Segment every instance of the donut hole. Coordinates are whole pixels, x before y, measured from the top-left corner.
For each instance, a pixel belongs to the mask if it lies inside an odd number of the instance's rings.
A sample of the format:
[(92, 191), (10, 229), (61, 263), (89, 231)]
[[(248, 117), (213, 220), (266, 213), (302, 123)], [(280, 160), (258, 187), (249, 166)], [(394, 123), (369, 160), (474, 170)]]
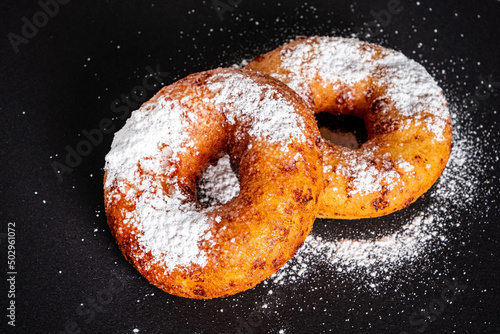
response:
[(240, 184), (238, 179), (231, 167), (230, 160), (228, 155), (225, 155), (218, 160), (217, 164), (208, 167), (201, 178), (197, 190), (197, 200), (203, 205), (207, 207), (213, 206), (219, 204), (225, 204), (239, 195), (240, 189)]
[(320, 112), (315, 115), (318, 127), (323, 138), (325, 140), (335, 145), (346, 147), (352, 149), (357, 149), (368, 140), (368, 134), (364, 122), (361, 118), (351, 115), (335, 115), (328, 112)]

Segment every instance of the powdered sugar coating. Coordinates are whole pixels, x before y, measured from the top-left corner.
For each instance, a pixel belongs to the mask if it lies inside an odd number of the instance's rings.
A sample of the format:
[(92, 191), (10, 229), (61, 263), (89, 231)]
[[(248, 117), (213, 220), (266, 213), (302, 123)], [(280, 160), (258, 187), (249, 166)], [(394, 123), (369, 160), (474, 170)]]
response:
[[(162, 95), (156, 102), (146, 104), (134, 112), (123, 128), (116, 133), (110, 151), (106, 157), (106, 170), (107, 174), (105, 188), (118, 184), (118, 192), (126, 193), (127, 198), (135, 204), (135, 212), (126, 216), (123, 223), (133, 225), (139, 230), (138, 241), (146, 253), (150, 252), (156, 261), (165, 263), (170, 268), (192, 264), (205, 265), (207, 260), (206, 255), (199, 250), (198, 244), (206, 236), (209, 226), (205, 212), (199, 212), (191, 205), (185, 202), (186, 198), (174, 181), (173, 195), (168, 196), (155, 176), (165, 170), (167, 174), (172, 171), (173, 163), (179, 161), (179, 155), (191, 141), (184, 129), (191, 124), (184, 116), (189, 110), (176, 101), (166, 101)], [(165, 165), (165, 157), (171, 164)], [(164, 149), (161, 145), (169, 143)]]
[(188, 111), (176, 101), (165, 101), (165, 97), (160, 97), (156, 102), (147, 104), (132, 113), (130, 118), (122, 129), (115, 134), (111, 149), (106, 158), (106, 165), (107, 175), (105, 187), (109, 187), (113, 182), (119, 179), (134, 180), (138, 178), (139, 169), (137, 165), (139, 161), (142, 167), (149, 171), (154, 172), (161, 168), (160, 159), (147, 159), (161, 154), (161, 143), (169, 142), (168, 148), (171, 152), (170, 159), (174, 161), (178, 160), (178, 155), (183, 149), (189, 139), (183, 129), (190, 124), (182, 115)]
[(219, 204), (225, 204), (238, 195), (240, 191), (240, 185), (235, 173), (231, 170), (229, 155), (224, 155), (215, 166), (209, 166), (205, 172), (200, 182), (198, 197), (200, 202), (209, 206)]
[[(301, 142), (305, 142), (305, 137), (302, 131), (304, 125), (301, 119), (294, 111), (293, 105), (286, 100), (281, 94), (277, 93), (270, 85), (258, 86), (254, 84), (252, 79), (239, 74), (227, 73), (222, 73), (209, 80), (207, 86), (212, 92), (216, 93), (213, 103), (217, 106), (224, 110), (228, 123), (234, 125), (237, 121), (252, 124), (248, 132), (252, 136), (262, 138), (271, 143), (280, 143), (285, 151), (287, 151), (287, 146), (292, 138), (295, 138)], [(220, 82), (218, 78), (225, 78)]]
[[(204, 209), (192, 202), (179, 184), (175, 174), (180, 155), (196, 145), (188, 134), (187, 127), (196, 126), (197, 116), (190, 110), (189, 105), (199, 104), (199, 100), (189, 96), (177, 98), (166, 98), (161, 93), (158, 98), (146, 103), (139, 109), (135, 111), (122, 129), (116, 133), (111, 149), (106, 158), (106, 173), (105, 188), (109, 190), (107, 196), (108, 202), (125, 194), (126, 200), (134, 206), (136, 210), (124, 212), (123, 224), (135, 227), (137, 231), (137, 242), (142, 252), (151, 254), (153, 263), (161, 263), (168, 271), (193, 265), (205, 266), (207, 262), (207, 251), (199, 249), (203, 242), (213, 243), (209, 230), (213, 223), (208, 214), (215, 208), (209, 207)], [(206, 80), (204, 88), (213, 93), (202, 101), (221, 111), (228, 123), (245, 122), (250, 137), (281, 145), (281, 150), (288, 153), (288, 145), (294, 142), (304, 142), (306, 138), (303, 121), (296, 112), (294, 106), (271, 86), (256, 82), (254, 79), (235, 72), (221, 69)], [(171, 186), (167, 193), (162, 182), (166, 181)], [(236, 185), (238, 180), (234, 177), (229, 180)], [(230, 195), (236, 195), (233, 187)]]
[(442, 235), (437, 234), (443, 228), (436, 218), (432, 213), (421, 213), (410, 220), (397, 231), (391, 234), (372, 239), (347, 239), (329, 240), (320, 236), (312, 234), (308, 236), (304, 245), (298, 252), (294, 260), (288, 263), (279, 271), (271, 277), (271, 281), (281, 285), (295, 281), (308, 276), (314, 271), (319, 263), (324, 264), (335, 269), (339, 273), (343, 273), (350, 276), (364, 276), (363, 283), (364, 288), (375, 289), (383, 283), (391, 279), (393, 272), (406, 264), (418, 261), (427, 250), (433, 242), (444, 240)]
[(207, 231), (209, 227), (208, 221), (204, 211), (197, 211), (194, 205), (185, 202), (185, 198), (178, 187), (174, 193), (168, 197), (159, 187), (155, 189), (158, 194), (151, 191), (146, 191), (140, 196), (136, 205), (138, 209), (138, 218), (140, 229), (144, 233), (139, 235), (139, 242), (146, 246), (146, 250), (151, 252), (154, 258), (171, 265), (168, 267), (187, 266), (192, 263), (202, 266), (206, 265), (207, 260), (206, 254), (200, 251), (198, 247), (199, 242), (203, 239), (209, 239), (210, 235)]
[(352, 39), (331, 38), (319, 37), (316, 45), (303, 43), (298, 44), (291, 48), (286, 48), (282, 50), (282, 67), (290, 72), (285, 80), (289, 86), (303, 96), (307, 96), (310, 92), (306, 83), (314, 80), (317, 76), (330, 83), (353, 83), (358, 82), (366, 78), (374, 69), (371, 61), (374, 53), (371, 49), (366, 50), (359, 48), (359, 41)]
[[(435, 134), (435, 140), (440, 141), (446, 140), (443, 133), (447, 124), (446, 120), (450, 118), (446, 100), (441, 89), (432, 77), (423, 66), (399, 53), (392, 51), (387, 53), (389, 54), (375, 62), (382, 74), (379, 82), (387, 87), (385, 98), (386, 97), (394, 103), (398, 111), (404, 116), (414, 120), (423, 120), (427, 130)], [(429, 115), (433, 117), (426, 117)]]
[[(446, 101), (439, 86), (423, 66), (396, 51), (383, 48), (377, 49), (378, 53), (367, 43), (354, 39), (335, 37), (317, 37), (308, 39), (308, 43), (300, 43), (282, 50), (282, 67), (286, 74), (274, 73), (272, 75), (285, 82), (302, 96), (306, 98), (311, 95), (308, 83), (318, 78), (324, 85), (333, 84), (337, 86), (344, 84), (351, 85), (372, 77), (375, 85), (385, 86), (385, 95), (381, 97), (395, 104), (397, 109), (402, 116), (410, 118), (408, 121), (419, 119), (424, 121), (428, 130), (435, 134), (437, 142), (445, 140), (443, 134), (449, 114)], [(432, 119), (426, 118), (426, 115), (432, 115)]]
[[(349, 195), (354, 195), (358, 193), (365, 195), (374, 192), (382, 192), (382, 187), (386, 187), (387, 190), (392, 190), (395, 184), (400, 181), (400, 175), (387, 160), (390, 159), (390, 154), (386, 153), (381, 160), (373, 150), (367, 150), (361, 157), (353, 152), (345, 152), (344, 155), (347, 162), (345, 167), (340, 169), (341, 173), (348, 177), (354, 175), (350, 184), (350, 188)], [(381, 163), (384, 171), (382, 172), (380, 168), (373, 164), (372, 162)]]
[(415, 167), (403, 159), (401, 157), (397, 162), (398, 167), (402, 169), (404, 172), (408, 173), (412, 172), (415, 168)]

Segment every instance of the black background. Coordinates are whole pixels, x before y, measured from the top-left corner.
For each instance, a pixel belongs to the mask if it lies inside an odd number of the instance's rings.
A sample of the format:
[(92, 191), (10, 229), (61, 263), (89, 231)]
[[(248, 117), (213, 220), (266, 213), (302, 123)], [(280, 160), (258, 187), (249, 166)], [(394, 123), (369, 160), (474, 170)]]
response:
[[(387, 12), (392, 1), (281, 1), (221, 0), (218, 11), (212, 1), (70, 1), (59, 6), (45, 22), (38, 2), (17, 0), (0, 3), (0, 217), (1, 319), (2, 332), (15, 330), (8, 323), (7, 245), (8, 223), (15, 223), (16, 277), (15, 293), (17, 333), (133, 333), (135, 328), (141, 333), (280, 333), (366, 332), (371, 333), (500, 333), (499, 259), (498, 132), (500, 97), (500, 1), (402, 1), (402, 12), (381, 17), (377, 27), (373, 13)], [(223, 299), (199, 301), (170, 296), (149, 284), (124, 260), (109, 231), (104, 213), (102, 184), (104, 157), (110, 147), (113, 133), (125, 124), (112, 109), (113, 101), (134, 92), (148, 74), (147, 66), (160, 70), (165, 85), (193, 72), (239, 63), (278, 46), (299, 35), (356, 36), (398, 50), (423, 64), (439, 82), (453, 106), (454, 122), (474, 151), (475, 160), (463, 162), (462, 168), (477, 170), (465, 205), (453, 205), (449, 220), (462, 223), (458, 229), (448, 229), (448, 243), (436, 251), (429, 251), (425, 261), (407, 263), (408, 268), (392, 273), (392, 279), (379, 294), (368, 291), (355, 279), (338, 279), (333, 269), (317, 265), (313, 276), (282, 285), (266, 282), (249, 291)], [(316, 221), (313, 233), (325, 236), (362, 237), (372, 232), (382, 236), (400, 228), (405, 220), (434, 204), (433, 190), (407, 209), (387, 217), (357, 221)], [(89, 148), (82, 160), (73, 160), (73, 167), (56, 174), (53, 166), (67, 165), (68, 149), (81, 148), (85, 130), (98, 129), (102, 119), (112, 119), (112, 129)], [(462, 287), (456, 298), (433, 316), (411, 317), (437, 298), (451, 279)], [(41, 26), (35, 30), (23, 30), (24, 24), (36, 21)], [(148, 99), (159, 89), (159, 85), (138, 99)], [(14, 35), (25, 40), (19, 44), (10, 42)], [(456, 194), (452, 201), (463, 201)], [(262, 309), (263, 299), (269, 309)], [(276, 297), (268, 298), (271, 289)]]

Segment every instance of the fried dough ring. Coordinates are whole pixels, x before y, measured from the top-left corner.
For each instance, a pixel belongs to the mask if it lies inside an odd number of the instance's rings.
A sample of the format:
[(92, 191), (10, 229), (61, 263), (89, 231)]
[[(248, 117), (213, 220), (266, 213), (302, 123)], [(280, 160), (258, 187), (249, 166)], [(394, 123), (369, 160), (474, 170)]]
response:
[[(111, 150), (106, 157), (105, 178), (105, 203), (109, 226), (124, 255), (145, 278), (164, 291), (179, 296), (200, 299), (205, 299), (230, 295), (249, 289), (273, 274), (292, 257), (310, 232), (317, 211), (319, 195), (322, 189), (322, 170), (321, 139), (313, 116), (301, 98), (284, 84), (270, 77), (251, 71), (231, 69), (218, 69), (191, 75), (163, 89), (132, 114), (123, 129), (116, 133)], [(225, 154), (229, 154), (233, 168), (240, 182), (240, 194), (226, 204), (205, 207), (197, 201), (197, 184), (205, 169)]]
[(452, 148), (452, 128), (447, 103), (440, 89), (424, 67), (395, 51), (355, 39), (328, 37), (304, 37), (257, 57), (244, 68), (268, 74), (280, 80), (299, 93), (315, 113), (324, 112), (357, 116), (363, 119), (368, 135), (368, 141), (355, 150), (333, 144), (325, 141), (327, 147), (324, 152), (324, 174), (325, 190), (321, 196), (318, 217), (351, 219), (375, 217), (391, 213), (408, 206), (430, 188), (441, 174), (447, 163)]

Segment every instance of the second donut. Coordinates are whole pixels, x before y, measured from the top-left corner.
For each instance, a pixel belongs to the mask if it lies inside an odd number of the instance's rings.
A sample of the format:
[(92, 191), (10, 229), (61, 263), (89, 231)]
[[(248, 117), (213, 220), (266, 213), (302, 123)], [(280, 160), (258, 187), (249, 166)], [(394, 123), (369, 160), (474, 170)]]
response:
[(332, 37), (305, 37), (296, 40), (264, 55), (259, 56), (247, 65), (246, 69), (255, 70), (277, 78), (299, 93), (315, 113), (323, 112), (356, 116), (363, 119), (369, 139), (358, 149), (350, 149), (325, 141), (324, 166), (325, 190), (321, 196), (318, 217), (352, 219), (374, 217), (388, 214), (408, 206), (430, 188), (440, 176), (448, 161), (452, 144), (452, 126), (446, 100), (440, 88), (423, 66), (395, 51), (355, 39)]

